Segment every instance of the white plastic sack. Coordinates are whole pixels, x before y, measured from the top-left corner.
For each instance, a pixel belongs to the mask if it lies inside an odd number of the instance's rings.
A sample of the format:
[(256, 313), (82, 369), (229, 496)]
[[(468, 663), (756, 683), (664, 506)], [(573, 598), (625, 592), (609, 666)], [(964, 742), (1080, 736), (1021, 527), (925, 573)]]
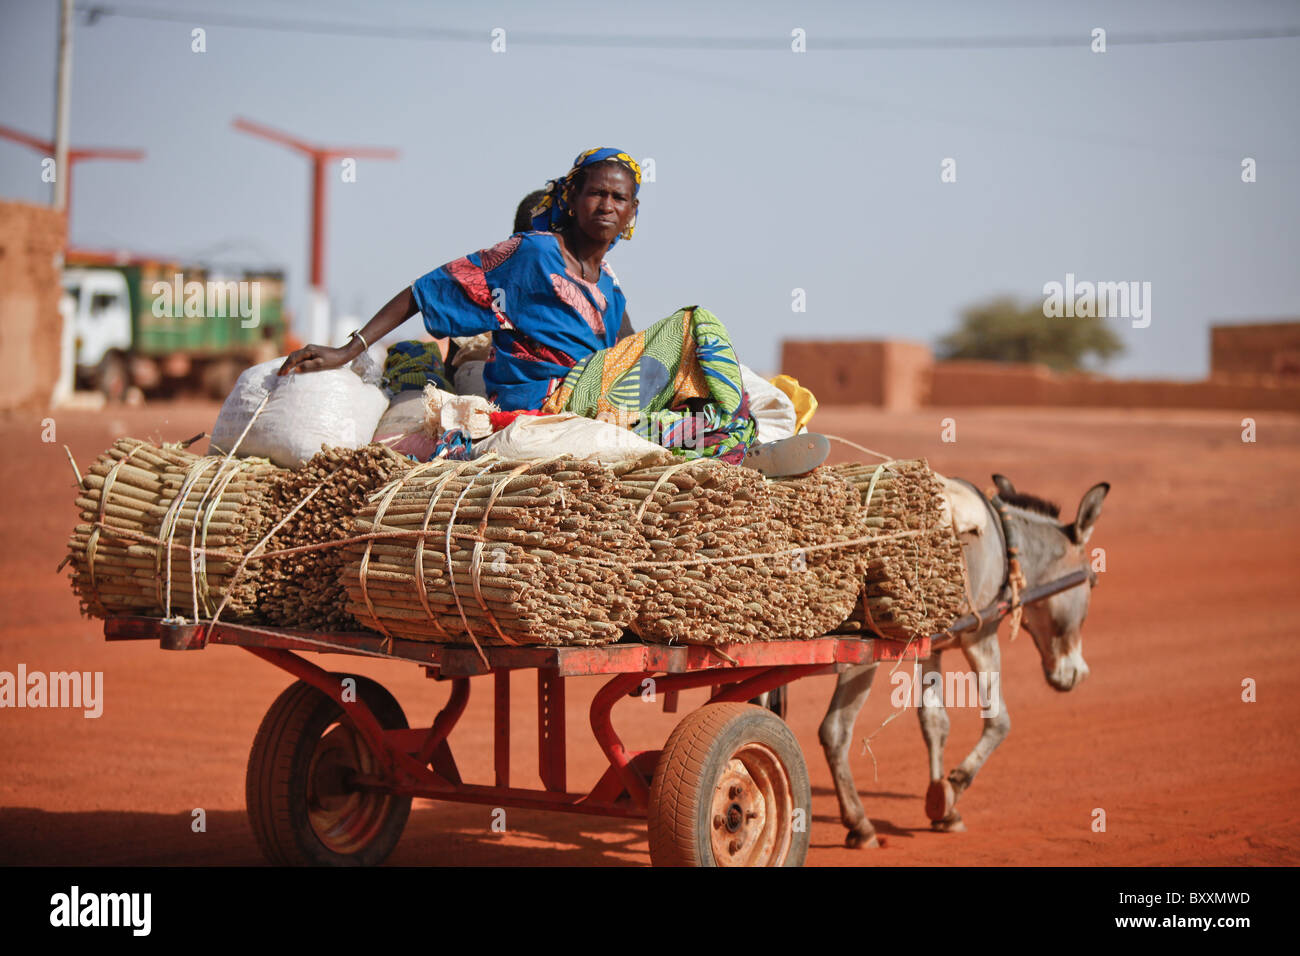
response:
[(482, 360), (469, 360), (458, 366), (454, 374), (453, 383), (455, 392), (460, 395), (471, 395), (486, 397), (486, 389), (483, 374), (486, 362)]
[(615, 424), (568, 413), (544, 416), (520, 415), (505, 428), (474, 444), (474, 457), (492, 451), (507, 460), (529, 460), (565, 454), (585, 459), (613, 462), (638, 458), (648, 454), (664, 452), (663, 448)]
[(747, 367), (741, 364), (742, 385), (749, 395), (750, 411), (757, 424), (757, 441), (762, 442), (771, 442), (794, 436), (797, 419), (797, 413), (793, 404), (787, 395)]
[(477, 335), (464, 337), (455, 337), (451, 340), (457, 345), (457, 351), (452, 361), (452, 365), (458, 368), (470, 361), (486, 361), (490, 356), (493, 346), (493, 337), (491, 332), (485, 332)]
[(231, 394), (227, 397), (212, 431), (208, 454), (224, 454), (230, 451), (268, 392), (271, 397), (237, 448), (237, 457), (262, 456), (282, 467), (295, 468), (319, 452), (323, 446), (357, 449), (369, 443), (388, 404), (387, 394), (377, 385), (363, 380), (362, 373), (374, 378), (374, 361), (364, 353), (350, 366), (338, 369), (296, 373), (282, 377), (275, 374), (284, 362), (282, 357), (250, 367), (241, 374)]

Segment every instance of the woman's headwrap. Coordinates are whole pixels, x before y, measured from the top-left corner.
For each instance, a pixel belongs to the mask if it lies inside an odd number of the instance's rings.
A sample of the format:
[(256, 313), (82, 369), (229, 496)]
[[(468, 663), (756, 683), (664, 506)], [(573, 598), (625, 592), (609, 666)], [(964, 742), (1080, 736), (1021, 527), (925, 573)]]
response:
[[(634, 182), (634, 198), (639, 192), (641, 173), (639, 165), (629, 154), (614, 148), (591, 148), (577, 156), (570, 171), (563, 177), (547, 182), (545, 197), (532, 210), (532, 228), (537, 231), (552, 231), (566, 223), (572, 213), (573, 187), (579, 171), (586, 167), (610, 160), (616, 161), (630, 172)], [(632, 239), (636, 221), (635, 214), (625, 230), (614, 241), (615, 245), (619, 238)]]

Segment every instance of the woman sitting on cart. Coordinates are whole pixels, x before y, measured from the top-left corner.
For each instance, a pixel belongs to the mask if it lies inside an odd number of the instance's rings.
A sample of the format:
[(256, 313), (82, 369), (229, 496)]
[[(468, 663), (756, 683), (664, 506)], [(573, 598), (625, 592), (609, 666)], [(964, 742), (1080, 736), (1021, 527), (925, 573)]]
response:
[(460, 258), (426, 274), (398, 293), (342, 348), (308, 345), (289, 355), (278, 374), (342, 367), (419, 311), (434, 338), (471, 336), (491, 331), (494, 349), (483, 370), (487, 398), (505, 411), (571, 411), (591, 417), (612, 413), (635, 424), (632, 429), (690, 457), (714, 457), (777, 474), (799, 474), (820, 464), (826, 453), (825, 439), (807, 435), (759, 446), (734, 351), (722, 324), (707, 311), (691, 306), (619, 342), (627, 301), (604, 257), (620, 238), (631, 239), (635, 228), (641, 173), (629, 154), (613, 148), (595, 148), (580, 154), (567, 174), (548, 183), (542, 201), (532, 209), (532, 232), (518, 232), (494, 246)]

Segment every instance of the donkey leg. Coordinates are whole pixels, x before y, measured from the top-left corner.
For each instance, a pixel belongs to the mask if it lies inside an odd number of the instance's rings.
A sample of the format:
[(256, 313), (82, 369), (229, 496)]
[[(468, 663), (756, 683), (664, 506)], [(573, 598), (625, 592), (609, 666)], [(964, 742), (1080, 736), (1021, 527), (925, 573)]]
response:
[(840, 674), (826, 715), (819, 729), (819, 737), (833, 777), (842, 822), (848, 830), (845, 845), (852, 848), (879, 846), (875, 831), (862, 806), (850, 766), (848, 755), (856, 720), (870, 692), (877, 666), (873, 663), (849, 668)]
[[(970, 785), (981, 767), (1010, 731), (1010, 720), (1002, 693), (1001, 681), (1000, 648), (995, 629), (962, 649), (979, 682), (984, 730), (972, 750), (960, 764), (950, 772), (945, 782), (951, 790), (953, 806)], [(948, 813), (940, 822), (945, 829), (964, 829), (960, 816), (951, 806)]]
[[(927, 745), (930, 767), (930, 782), (927, 789), (925, 808), (933, 827), (940, 829), (939, 824), (955, 812), (956, 795), (943, 777), (943, 750), (950, 731), (950, 721), (942, 699), (942, 683), (941, 652), (937, 652), (921, 663), (921, 687), (915, 691), (919, 695), (920, 705), (918, 715), (923, 736)], [(937, 675), (938, 682), (930, 675)]]

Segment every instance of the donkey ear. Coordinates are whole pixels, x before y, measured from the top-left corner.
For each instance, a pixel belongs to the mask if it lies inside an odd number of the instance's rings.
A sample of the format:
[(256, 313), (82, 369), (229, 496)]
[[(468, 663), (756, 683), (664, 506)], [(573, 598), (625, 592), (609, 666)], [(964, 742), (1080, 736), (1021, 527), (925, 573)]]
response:
[(992, 478), (996, 487), (1000, 495), (1015, 495), (1016, 493), (1014, 486), (1010, 480), (1001, 474), (994, 474)]
[(1088, 540), (1101, 513), (1102, 503), (1110, 488), (1109, 483), (1103, 482), (1092, 487), (1081, 499), (1077, 516), (1075, 521), (1071, 528), (1071, 537), (1078, 543), (1082, 544)]

